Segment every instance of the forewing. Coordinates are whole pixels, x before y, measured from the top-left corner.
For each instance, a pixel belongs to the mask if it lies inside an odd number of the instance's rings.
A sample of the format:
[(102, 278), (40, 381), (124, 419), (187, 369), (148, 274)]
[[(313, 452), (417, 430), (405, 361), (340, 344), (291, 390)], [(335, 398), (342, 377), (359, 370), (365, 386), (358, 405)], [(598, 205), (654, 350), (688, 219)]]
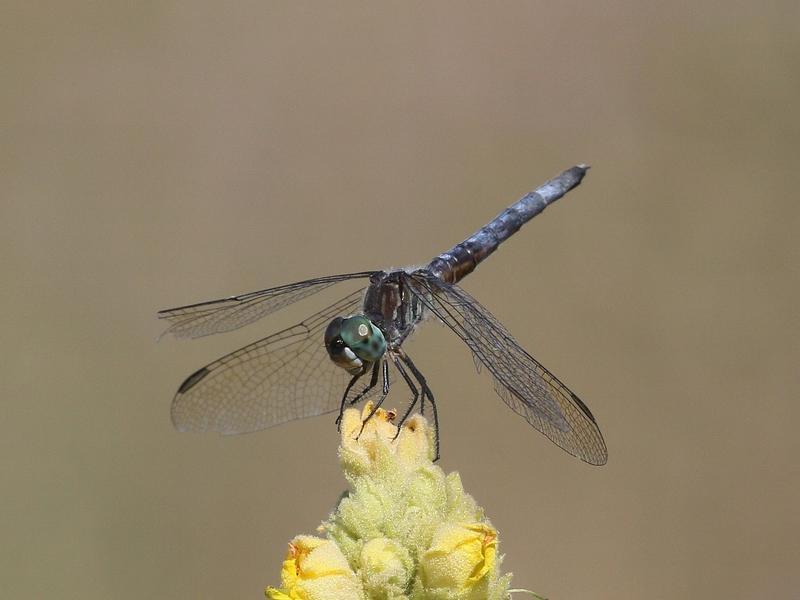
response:
[(374, 272), (361, 272), (317, 278), (235, 296), (159, 311), (158, 318), (168, 321), (169, 326), (163, 335), (171, 334), (178, 338), (195, 338), (237, 329), (299, 300), (321, 291), (340, 282), (353, 279), (370, 277)]
[(449, 327), (467, 344), (477, 361), (488, 369), (494, 378), (494, 389), (508, 406), (565, 451), (591, 464), (602, 465), (607, 461), (607, 449), (594, 417), (584, 403), (551, 373), (522, 348), (500, 322), (486, 309), (462, 289), (424, 273), (408, 276), (411, 287), (428, 309)]
[(180, 387), (173, 400), (171, 409), (173, 424), (180, 431), (214, 431), (227, 434), (252, 432), (293, 420), (317, 415), (338, 410), (349, 375), (329, 359), (323, 340), (323, 333), (332, 317), (353, 314), (361, 305), (363, 291), (359, 290), (345, 297), (298, 324), (244, 347), (213, 362), (189, 376)]

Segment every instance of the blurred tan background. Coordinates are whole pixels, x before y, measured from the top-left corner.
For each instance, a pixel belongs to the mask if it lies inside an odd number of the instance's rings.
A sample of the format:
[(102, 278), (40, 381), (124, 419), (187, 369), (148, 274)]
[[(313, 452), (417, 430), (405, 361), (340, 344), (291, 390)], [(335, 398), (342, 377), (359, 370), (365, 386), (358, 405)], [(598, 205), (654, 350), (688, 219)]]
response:
[(335, 458), (337, 431), (327, 416), (239, 438), (178, 434), (171, 428), (168, 404), (185, 375), (225, 352), (293, 323), (320, 306), (311, 300), (239, 332), (191, 342), (160, 341), (156, 310), (326, 274), (425, 262), (482, 225), (528, 190), (579, 161), (594, 166), (582, 186), (527, 226), (463, 283), (529, 350), (585, 399), (601, 424), (611, 454), (606, 468), (591, 468), (556, 448), (501, 403), (459, 342), (443, 328), (430, 325), (407, 345), (437, 391), (442, 421), (443, 469), (457, 470), (497, 527), (514, 583), (554, 598), (796, 598), (800, 587), (800, 484), (798, 422), (799, 170), (800, 4), (740, 3), (284, 3), (280, 2), (5, 3), (0, 21), (0, 186), (2, 365), (0, 580), (7, 598), (261, 598), (264, 585), (276, 583), (288, 539), (315, 530), (345, 486)]

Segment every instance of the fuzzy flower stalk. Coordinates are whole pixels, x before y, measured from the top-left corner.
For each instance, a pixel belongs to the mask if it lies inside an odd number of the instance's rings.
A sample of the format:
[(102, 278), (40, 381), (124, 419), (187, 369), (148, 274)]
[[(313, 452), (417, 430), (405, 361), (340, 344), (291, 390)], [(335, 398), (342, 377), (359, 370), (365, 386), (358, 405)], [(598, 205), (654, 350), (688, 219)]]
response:
[(407, 420), (397, 436), (394, 412), (378, 409), (362, 428), (362, 423), (374, 408), (369, 401), (361, 412), (353, 408), (344, 412), (341, 428), (340, 463), (351, 488), (319, 530), (325, 537), (300, 535), (291, 540), (281, 571), (281, 588), (266, 588), (266, 597), (272, 600), (504, 600), (510, 597), (510, 574), (501, 574), (497, 532), (471, 496), (465, 492), (457, 472), (447, 474), (432, 462), (434, 447), (433, 433), (424, 417), (416, 415)]

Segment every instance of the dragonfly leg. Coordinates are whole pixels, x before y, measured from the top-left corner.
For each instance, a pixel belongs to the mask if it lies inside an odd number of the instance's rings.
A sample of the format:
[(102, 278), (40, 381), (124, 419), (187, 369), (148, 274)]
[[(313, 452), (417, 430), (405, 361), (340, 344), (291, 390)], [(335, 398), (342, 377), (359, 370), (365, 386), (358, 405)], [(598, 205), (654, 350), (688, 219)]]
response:
[[(347, 396), (354, 385), (363, 375), (363, 373), (353, 376), (345, 389), (341, 402), (339, 413), (335, 422), (337, 426), (337, 431), (340, 431), (340, 426), (346, 402), (347, 402)], [(378, 374), (379, 374), (378, 363), (373, 366), (371, 379), (367, 387), (356, 395), (349, 403), (349, 405), (355, 404), (377, 384)]]
[(356, 404), (363, 399), (363, 397), (369, 393), (373, 389), (377, 383), (380, 371), (380, 362), (375, 362), (372, 368), (372, 373), (370, 381), (368, 385), (351, 400), (348, 402), (348, 406), (352, 406)]
[[(384, 361), (381, 361), (382, 368), (383, 382), (382, 393), (380, 399), (376, 403), (367, 417), (362, 421), (362, 425), (358, 435), (356, 437), (358, 440), (366, 424), (378, 410), (388, 395), (390, 386), (388, 370), (388, 362)], [(374, 371), (373, 379), (377, 380), (378, 364), (377, 362)], [(374, 387), (374, 383), (371, 380), (371, 387)]]
[(438, 413), (435, 401), (431, 390), (426, 381), (424, 375), (420, 372), (406, 353), (402, 351), (400, 358), (409, 368), (416, 379), (420, 386), (423, 400), (427, 396), (432, 408), (434, 422), (435, 442), (435, 455), (434, 462), (440, 458), (440, 447), (439, 430)]
[(351, 379), (345, 389), (340, 405), (340, 409), (337, 417), (335, 422), (337, 426), (337, 431), (340, 431), (340, 425), (342, 418), (347, 396), (350, 391), (355, 383), (360, 379), (362, 375), (354, 375)]
[(413, 397), (409, 406), (397, 424), (397, 431), (392, 441), (398, 437), (402, 426), (414, 408), (419, 398), (419, 391), (401, 363), (397, 356), (393, 356), (393, 360), (399, 372), (412, 392)]

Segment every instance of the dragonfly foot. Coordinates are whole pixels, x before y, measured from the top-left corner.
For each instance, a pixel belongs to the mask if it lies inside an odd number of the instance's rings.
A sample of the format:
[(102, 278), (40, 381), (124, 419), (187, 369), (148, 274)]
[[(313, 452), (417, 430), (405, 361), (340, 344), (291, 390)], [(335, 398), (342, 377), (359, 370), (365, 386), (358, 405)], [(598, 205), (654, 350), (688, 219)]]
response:
[[(378, 401), (372, 408), (370, 412), (367, 416), (362, 422), (360, 430), (355, 439), (358, 440), (364, 429), (368, 421), (373, 417), (384, 401), (388, 394), (388, 390), (384, 393), (383, 393)], [(389, 420), (393, 421), (396, 416), (396, 411), (389, 411)]]

